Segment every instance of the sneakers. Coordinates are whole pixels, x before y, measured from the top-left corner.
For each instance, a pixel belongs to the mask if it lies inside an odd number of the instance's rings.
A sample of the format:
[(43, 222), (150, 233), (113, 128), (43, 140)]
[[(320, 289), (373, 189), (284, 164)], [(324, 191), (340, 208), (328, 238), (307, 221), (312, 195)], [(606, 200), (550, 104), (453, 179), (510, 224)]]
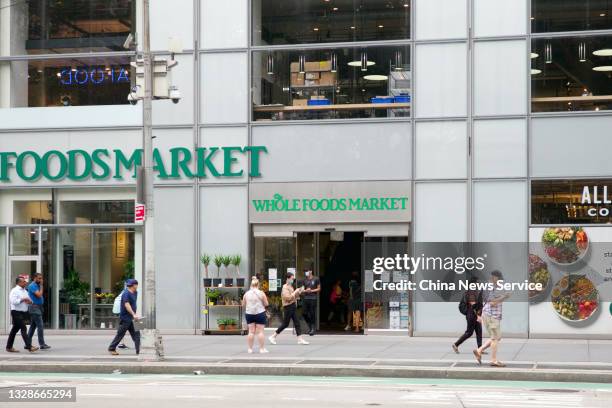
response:
[(459, 350), (456, 344), (452, 344), (452, 348), (456, 354), (459, 354)]
[(268, 339), (271, 344), (275, 345), (277, 344), (276, 339), (274, 335), (273, 335), (268, 338)]
[(32, 353), (38, 351), (39, 349), (38, 347), (32, 346), (27, 350)]
[(13, 353), (19, 353), (19, 350), (18, 350), (14, 348), (6, 348), (6, 352)]
[(52, 347), (46, 344), (45, 344), (41, 346), (40, 347), (41, 350), (46, 350), (51, 348)]
[(298, 340), (298, 344), (301, 345), (308, 345), (311, 344), (302, 338), (299, 338)]
[(109, 353), (114, 356), (118, 356), (120, 354), (115, 350), (109, 350)]
[(351, 329), (351, 327), (352, 326), (348, 325), (343, 329), (346, 331), (350, 331)]
[(261, 354), (265, 354), (270, 352), (266, 349), (264, 348), (262, 349), (260, 349), (259, 352)]
[(248, 354), (252, 354), (253, 353), (253, 349), (250, 349), (250, 347), (247, 351)]

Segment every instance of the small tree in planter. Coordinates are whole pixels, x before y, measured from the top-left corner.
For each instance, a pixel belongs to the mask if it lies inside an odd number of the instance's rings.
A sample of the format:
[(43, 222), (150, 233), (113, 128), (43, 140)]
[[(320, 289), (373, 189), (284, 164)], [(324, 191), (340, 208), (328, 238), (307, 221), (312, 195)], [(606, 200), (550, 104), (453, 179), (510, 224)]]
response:
[(229, 266), (232, 262), (232, 257), (230, 256), (223, 256), (222, 259), (222, 263), (225, 269), (226, 273), (225, 286), (233, 286), (233, 280), (229, 275)]
[(223, 256), (221, 255), (215, 255), (213, 261), (214, 263), (217, 268), (218, 275), (218, 279), (213, 279), (213, 286), (217, 286), (221, 284), (223, 282), (220, 278), (220, 273), (221, 267), (223, 263)]
[(244, 278), (240, 278), (240, 271), (239, 269), (241, 262), (242, 259), (240, 254), (236, 254), (231, 257), (231, 264), (235, 267), (236, 275), (237, 279), (235, 280), (237, 281), (236, 286), (241, 287), (243, 287), (245, 283)]
[(212, 285), (212, 279), (209, 278), (208, 267), (211, 261), (211, 256), (207, 254), (203, 254), (200, 259), (201, 262), (204, 266), (204, 286), (207, 287), (211, 287)]

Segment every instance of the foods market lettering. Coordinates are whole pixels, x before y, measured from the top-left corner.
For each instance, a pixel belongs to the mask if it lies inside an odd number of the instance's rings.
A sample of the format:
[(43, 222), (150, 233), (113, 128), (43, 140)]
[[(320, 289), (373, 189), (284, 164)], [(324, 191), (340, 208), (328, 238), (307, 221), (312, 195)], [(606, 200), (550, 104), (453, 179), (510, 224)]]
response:
[[(143, 150), (138, 149), (128, 153), (118, 149), (97, 149), (92, 152), (81, 150), (71, 150), (64, 153), (55, 149), (42, 154), (34, 151), (14, 152), (0, 152), (0, 182), (11, 182), (15, 175), (20, 179), (27, 182), (35, 182), (42, 178), (51, 181), (58, 181), (66, 179), (73, 181), (114, 179), (135, 178), (138, 166), (143, 163)], [(201, 147), (193, 150), (183, 147), (176, 147), (169, 150), (170, 160), (164, 160), (158, 148), (153, 150), (153, 170), (159, 179), (203, 178), (211, 177), (218, 178), (242, 177), (246, 170), (250, 177), (260, 177), (260, 155), (268, 152), (265, 146), (230, 146), (228, 147)], [(240, 156), (250, 157), (249, 169), (237, 167)]]
[[(584, 206), (584, 204), (612, 204), (612, 200), (608, 197), (608, 188), (607, 184), (602, 187), (596, 185), (591, 187), (585, 186), (584, 185), (581, 202)], [(610, 207), (592, 207), (587, 210), (587, 214), (592, 217), (600, 216), (602, 217), (606, 217), (610, 215)]]
[(399, 211), (407, 209), (408, 197), (352, 197), (330, 198), (284, 198), (279, 194), (275, 194), (271, 200), (252, 200), (252, 204), (257, 212), (300, 212), (333, 211)]

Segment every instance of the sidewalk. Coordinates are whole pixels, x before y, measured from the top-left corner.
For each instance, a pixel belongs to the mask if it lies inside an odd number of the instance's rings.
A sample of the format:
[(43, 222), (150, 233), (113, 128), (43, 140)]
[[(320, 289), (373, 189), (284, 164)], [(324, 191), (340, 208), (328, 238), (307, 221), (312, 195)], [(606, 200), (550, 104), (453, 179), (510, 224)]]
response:
[[(455, 354), (450, 347), (455, 338), (418, 338), (376, 335), (361, 336), (339, 335), (320, 335), (307, 338), (312, 344), (305, 346), (297, 345), (295, 336), (285, 333), (278, 338), (278, 345), (267, 344), (269, 354), (246, 354), (246, 336), (228, 336), (169, 335), (164, 337), (165, 361), (158, 363), (137, 362), (131, 339), (125, 337), (129, 350), (120, 350), (121, 356), (112, 357), (105, 351), (112, 336), (89, 335), (83, 336), (57, 335), (46, 338), (52, 349), (31, 354), (22, 349), (20, 354), (0, 353), (0, 371), (73, 372), (108, 373), (118, 370), (124, 373), (144, 373), (191, 374), (195, 371), (207, 374), (232, 374), (409, 377), (557, 381), (612, 382), (612, 341), (594, 340), (504, 339), (500, 345), (499, 359), (508, 365), (504, 369), (488, 367), (488, 355), (484, 355), (483, 366), (477, 366), (471, 350), (475, 347), (475, 339), (470, 339), (462, 346), (460, 354)], [(23, 347), (18, 339), (15, 346)]]

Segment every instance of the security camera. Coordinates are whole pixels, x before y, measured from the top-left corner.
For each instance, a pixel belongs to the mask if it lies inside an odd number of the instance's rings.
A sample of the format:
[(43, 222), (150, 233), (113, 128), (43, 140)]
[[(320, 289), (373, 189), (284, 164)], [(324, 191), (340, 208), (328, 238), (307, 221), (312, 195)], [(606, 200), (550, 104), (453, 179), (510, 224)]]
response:
[(172, 101), (174, 104), (178, 104), (182, 97), (180, 92), (177, 87), (173, 86), (170, 88), (170, 92), (169, 96)]
[(135, 93), (136, 92), (130, 92), (127, 97), (128, 102), (132, 105), (136, 105), (138, 103), (138, 99)]
[(71, 106), (72, 104), (71, 97), (68, 95), (63, 95), (62, 97), (61, 95), (60, 101), (63, 106)]

